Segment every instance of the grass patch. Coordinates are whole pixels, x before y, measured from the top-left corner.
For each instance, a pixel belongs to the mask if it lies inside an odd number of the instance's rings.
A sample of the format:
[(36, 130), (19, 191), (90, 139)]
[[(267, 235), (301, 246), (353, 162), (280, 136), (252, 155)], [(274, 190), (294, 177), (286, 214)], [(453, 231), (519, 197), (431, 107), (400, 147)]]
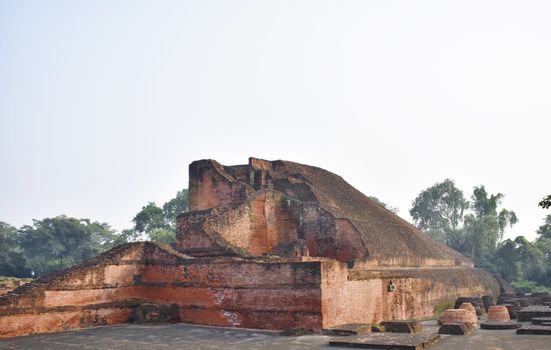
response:
[(434, 307), (434, 313), (435, 315), (439, 315), (448, 309), (452, 309), (454, 306), (454, 301), (450, 300), (446, 300), (442, 302), (441, 302)]

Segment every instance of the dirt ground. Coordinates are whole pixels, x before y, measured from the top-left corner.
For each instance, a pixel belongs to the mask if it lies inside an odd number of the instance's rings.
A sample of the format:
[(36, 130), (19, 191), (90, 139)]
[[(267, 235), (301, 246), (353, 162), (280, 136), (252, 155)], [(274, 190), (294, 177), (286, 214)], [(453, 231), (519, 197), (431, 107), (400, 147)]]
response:
[[(126, 324), (116, 326), (93, 328), (75, 331), (27, 336), (0, 340), (0, 349), (39, 349), (48, 350), (105, 349), (121, 350), (182, 349), (212, 350), (229, 349), (235, 350), (256, 349), (268, 350), (273, 349), (340, 349), (328, 346), (329, 337), (321, 335), (311, 335), (296, 337), (279, 336), (277, 332), (201, 326), (182, 324), (144, 325)], [(437, 350), (456, 349), (483, 350), (546, 350), (551, 349), (551, 336), (539, 335), (516, 335), (514, 330), (497, 331), (477, 329), (467, 336), (445, 336), (429, 349)], [(435, 332), (437, 328), (435, 321), (428, 321), (423, 323), (426, 332)]]

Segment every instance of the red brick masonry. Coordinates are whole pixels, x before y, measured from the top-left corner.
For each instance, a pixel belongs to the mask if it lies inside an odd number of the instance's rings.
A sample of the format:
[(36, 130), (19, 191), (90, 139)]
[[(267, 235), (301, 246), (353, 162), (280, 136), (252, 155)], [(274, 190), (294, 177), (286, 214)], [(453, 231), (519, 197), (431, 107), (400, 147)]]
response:
[(497, 295), (497, 280), (483, 270), (474, 269), (471, 262), (454, 251), (433, 241), (415, 228), (360, 193), (337, 176), (321, 169), (288, 162), (270, 162), (252, 158), (247, 165), (225, 167), (211, 160), (195, 162), (190, 165), (190, 212), (182, 214), (178, 220), (178, 241), (173, 248), (152, 243), (124, 244), (79, 266), (41, 278), (0, 297), (0, 338), (92, 326), (129, 322), (136, 307), (142, 303), (177, 304), (180, 322), (213, 325), (269, 329), (306, 328), (317, 330), (347, 323), (370, 323), (384, 320), (432, 317), (436, 307), (461, 295)]

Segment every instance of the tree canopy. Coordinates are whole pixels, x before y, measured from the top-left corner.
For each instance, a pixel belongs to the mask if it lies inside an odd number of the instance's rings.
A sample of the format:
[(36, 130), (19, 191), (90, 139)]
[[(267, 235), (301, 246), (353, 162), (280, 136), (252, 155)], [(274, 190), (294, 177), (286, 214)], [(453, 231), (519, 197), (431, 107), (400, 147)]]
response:
[(539, 202), (539, 206), (545, 209), (547, 209), (551, 207), (551, 195), (549, 195), (545, 197)]
[(18, 277), (25, 277), (30, 275), (30, 271), (26, 266), (26, 262), (21, 248), (18, 243), (18, 232), (16, 228), (4, 222), (0, 222), (0, 275)]
[(27, 267), (39, 276), (53, 271), (80, 263), (112, 247), (117, 241), (115, 232), (106, 223), (92, 222), (88, 219), (80, 219), (67, 217), (62, 215), (52, 218), (46, 218), (42, 220), (33, 220), (33, 225), (26, 225), (20, 228), (18, 240), (25, 259)]
[(502, 276), (520, 290), (527, 291), (544, 291), (551, 286), (551, 215), (546, 216), (543, 224), (537, 229), (538, 239), (529, 242), (524, 236), (503, 240), (505, 230), (518, 222), (515, 212), (501, 207), (504, 194), (490, 194), (483, 185), (474, 187), (468, 202), (452, 180), (447, 179), (422, 191), (414, 200), (410, 212), (415, 224), (431, 236), (470, 257), (478, 267), (483, 267)]
[(181, 213), (187, 211), (188, 207), (188, 190), (184, 189), (177, 192), (175, 197), (163, 204), (162, 208), (157, 206), (154, 202), (150, 202), (145, 206), (143, 206), (141, 210), (133, 219), (134, 226), (130, 229), (123, 231), (128, 240), (132, 240), (145, 239), (169, 244), (175, 242), (176, 224), (176, 218)]
[(454, 181), (450, 179), (445, 180), (430, 187), (422, 191), (414, 200), (410, 213), (416, 225), (430, 236), (435, 239), (458, 249), (462, 241), (460, 230), (462, 226), (464, 217), (464, 212), (468, 208), (469, 204), (464, 197), (463, 192), (456, 187)]
[(512, 211), (500, 208), (503, 194), (489, 194), (483, 185), (474, 188), (471, 197), (471, 201), (467, 201), (462, 191), (456, 187), (454, 181), (450, 179), (446, 179), (424, 190), (414, 199), (410, 212), (415, 224), (433, 238), (444, 243), (470, 257), (479, 264), (483, 264), (488, 256), (496, 251), (498, 243), (502, 240), (505, 227), (514, 225), (518, 220), (516, 214)]
[(33, 221), (32, 225), (25, 225), (18, 229), (6, 223), (0, 222), (0, 275), (19, 277), (39, 276), (80, 263), (121, 243), (139, 240), (153, 240), (169, 244), (174, 241), (176, 217), (182, 212), (186, 211), (188, 206), (188, 192), (186, 188), (177, 193), (175, 197), (165, 203), (161, 208), (150, 202), (139, 211), (133, 219), (133, 227), (118, 233), (107, 224), (87, 219), (72, 218), (63, 215)]

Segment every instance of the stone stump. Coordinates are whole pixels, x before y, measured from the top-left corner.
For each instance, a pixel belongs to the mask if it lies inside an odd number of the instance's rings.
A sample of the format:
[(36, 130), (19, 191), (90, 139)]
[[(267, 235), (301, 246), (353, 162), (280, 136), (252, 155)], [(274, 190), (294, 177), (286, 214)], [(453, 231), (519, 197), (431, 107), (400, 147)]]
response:
[(438, 319), (438, 324), (441, 325), (447, 323), (461, 323), (476, 324), (478, 320), (476, 315), (470, 311), (465, 309), (448, 309), (442, 313)]
[(488, 317), (488, 321), (495, 322), (503, 322), (510, 321), (510, 316), (507, 307), (500, 305), (498, 306), (491, 306), (489, 309), (487, 319)]
[(458, 308), (461, 309), (465, 309), (470, 311), (475, 315), (476, 315), (476, 311), (474, 306), (470, 303), (464, 303)]
[(475, 307), (476, 313), (479, 317), (485, 314), (485, 311), (484, 304), (481, 297), (460, 297), (458, 299), (457, 297), (454, 307), (454, 309), (458, 309), (463, 303), (470, 303)]

